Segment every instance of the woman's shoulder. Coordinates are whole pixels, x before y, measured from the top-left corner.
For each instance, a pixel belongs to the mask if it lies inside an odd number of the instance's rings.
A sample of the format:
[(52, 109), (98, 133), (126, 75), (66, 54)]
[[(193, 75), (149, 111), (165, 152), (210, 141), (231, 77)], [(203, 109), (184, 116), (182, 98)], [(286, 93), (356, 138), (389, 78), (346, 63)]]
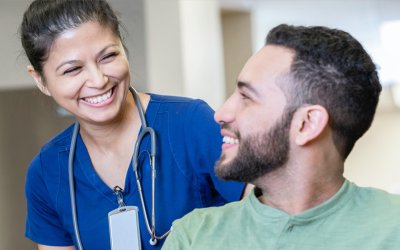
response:
[(70, 143), (71, 138), (73, 129), (73, 124), (56, 135), (43, 145), (40, 150), (32, 160), (29, 165), (27, 176), (27, 185), (36, 186), (35, 182), (37, 182), (42, 179), (46, 185), (50, 185), (55, 183), (58, 185), (60, 169), (59, 167), (60, 157), (59, 159), (60, 153), (65, 153), (66, 156), (68, 156), (67, 152), (69, 151)]
[(202, 99), (196, 99), (188, 97), (178, 96), (167, 95), (149, 94), (151, 98), (150, 99), (150, 105), (158, 105), (157, 112), (170, 112), (175, 114), (179, 114), (188, 113), (194, 115), (197, 113), (207, 113), (211, 114), (214, 112), (210, 106)]
[(163, 103), (189, 103), (195, 100), (195, 99), (187, 97), (182, 96), (168, 95), (163, 95), (151, 93), (148, 93), (152, 102)]
[(166, 105), (175, 106), (179, 106), (179, 105), (184, 107), (187, 106), (191, 106), (195, 105), (203, 104), (208, 107), (209, 107), (207, 103), (203, 100), (189, 97), (182, 96), (166, 95), (162, 95), (150, 93), (150, 102), (155, 103)]
[(53, 137), (49, 140), (42, 146), (41, 151), (42, 153), (56, 150), (56, 152), (69, 150), (70, 144), (71, 139), (74, 126), (73, 124), (72, 124)]

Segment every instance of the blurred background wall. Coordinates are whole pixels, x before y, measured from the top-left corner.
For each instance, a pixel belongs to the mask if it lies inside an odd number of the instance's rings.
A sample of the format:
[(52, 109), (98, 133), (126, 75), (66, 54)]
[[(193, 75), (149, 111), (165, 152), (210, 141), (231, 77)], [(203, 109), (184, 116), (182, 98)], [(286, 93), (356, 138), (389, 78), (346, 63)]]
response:
[[(399, 106), (400, 62), (400, 1), (393, 0), (190, 0), (109, 0), (120, 14), (125, 27), (125, 38), (129, 52), (134, 85), (138, 90), (165, 94), (180, 95), (204, 99), (214, 108), (218, 108), (234, 90), (237, 76), (246, 60), (262, 46), (266, 33), (277, 24), (284, 23), (299, 25), (322, 25), (346, 30), (355, 36), (371, 54), (378, 66), (381, 79), (384, 86), (376, 118), (370, 130), (358, 143), (346, 163), (346, 177), (362, 186), (374, 186), (393, 192), (400, 192), (400, 110)], [(0, 0), (0, 14), (2, 21), (0, 25), (0, 53), (3, 58), (0, 69), (0, 195), (0, 249), (36, 249), (34, 244), (23, 236), (25, 216), (24, 181), (27, 166), (42, 144), (74, 120), (49, 99), (36, 90), (32, 81), (25, 70), (28, 63), (22, 52), (17, 31), (24, 10), (30, 1), (26, 0)]]

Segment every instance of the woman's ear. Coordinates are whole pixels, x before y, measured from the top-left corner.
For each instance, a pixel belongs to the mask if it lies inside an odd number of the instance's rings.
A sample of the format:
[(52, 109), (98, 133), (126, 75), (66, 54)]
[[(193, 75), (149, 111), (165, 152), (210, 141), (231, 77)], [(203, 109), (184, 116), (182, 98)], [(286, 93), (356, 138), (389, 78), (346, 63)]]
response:
[(323, 133), (323, 131), (327, 128), (328, 124), (329, 117), (328, 113), (325, 108), (319, 105), (311, 105), (299, 109), (295, 116), (295, 143), (299, 145), (304, 145), (313, 140)]
[(32, 76), (37, 86), (43, 94), (48, 95), (46, 96), (51, 96), (51, 94), (48, 90), (48, 89), (44, 83), (43, 80), (42, 76), (33, 68), (34, 67), (30, 65), (26, 67), (28, 68), (27, 69), (28, 73)]

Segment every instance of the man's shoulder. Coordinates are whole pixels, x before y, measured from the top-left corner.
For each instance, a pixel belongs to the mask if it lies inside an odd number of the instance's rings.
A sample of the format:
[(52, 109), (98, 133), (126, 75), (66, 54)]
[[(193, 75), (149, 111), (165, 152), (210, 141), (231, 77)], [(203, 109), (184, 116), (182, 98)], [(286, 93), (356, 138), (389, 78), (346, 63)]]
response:
[(381, 216), (391, 216), (395, 214), (400, 215), (400, 195), (387, 192), (387, 191), (372, 187), (358, 187), (358, 190), (355, 202), (360, 202), (360, 204), (364, 204), (364, 206), (368, 207), (368, 210), (376, 214), (381, 214)]
[[(250, 201), (247, 197), (239, 201), (231, 202), (219, 207), (212, 207), (196, 209), (182, 218), (175, 221), (173, 224), (171, 232), (164, 246), (167, 249), (209, 249), (212, 245), (211, 249), (233, 249), (232, 244), (237, 247), (236, 242), (243, 234), (242, 228), (247, 227), (249, 223), (253, 226), (252, 211)], [(235, 244), (231, 242), (235, 240)]]
[[(377, 188), (373, 187), (358, 187), (358, 195), (362, 198), (368, 198), (373, 197), (375, 201), (376, 200), (381, 201), (379, 202), (391, 203), (394, 205), (400, 205), (400, 195), (398, 194), (391, 193), (382, 189)], [(372, 199), (367, 199), (370, 200)]]
[(231, 218), (243, 208), (243, 201), (237, 201), (231, 202), (226, 204), (222, 206), (215, 207), (199, 208), (195, 209), (180, 219), (176, 220), (174, 224), (185, 227), (200, 227), (205, 224), (209, 226), (220, 223), (222, 219), (227, 218)]

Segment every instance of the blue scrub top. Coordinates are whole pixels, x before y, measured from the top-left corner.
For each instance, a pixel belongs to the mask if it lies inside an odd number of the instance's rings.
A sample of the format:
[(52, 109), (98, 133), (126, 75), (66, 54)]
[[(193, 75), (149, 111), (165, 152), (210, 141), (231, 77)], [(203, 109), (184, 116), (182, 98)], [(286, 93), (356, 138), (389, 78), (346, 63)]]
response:
[[(151, 94), (151, 98), (145, 114), (148, 125), (156, 131), (157, 148), (156, 167), (156, 234), (160, 236), (169, 230), (174, 220), (181, 217), (196, 208), (222, 205), (228, 202), (240, 199), (245, 184), (219, 180), (214, 173), (214, 165), (220, 154), (222, 140), (219, 125), (214, 122), (212, 109), (203, 101), (179, 97), (162, 96)], [(38, 155), (32, 161), (28, 171), (26, 183), (27, 212), (26, 236), (40, 245), (67, 246), (76, 243), (73, 229), (68, 179), (68, 158), (73, 126), (71, 126), (42, 147)], [(77, 215), (81, 239), (84, 249), (110, 249), (108, 221), (108, 213), (118, 207), (117, 197), (113, 194), (113, 190), (102, 181), (93, 168), (88, 152), (81, 137), (78, 135), (74, 164)], [(133, 169), (129, 167), (126, 178), (124, 190), (124, 201), (126, 205), (131, 205), (139, 207), (139, 218), (142, 249), (161, 249), (163, 240), (153, 247), (149, 243), (150, 236), (145, 223)], [(139, 152), (139, 173), (145, 198), (146, 209), (150, 220), (151, 216), (151, 171), (147, 154), (150, 150), (150, 136), (146, 136), (141, 144)]]

